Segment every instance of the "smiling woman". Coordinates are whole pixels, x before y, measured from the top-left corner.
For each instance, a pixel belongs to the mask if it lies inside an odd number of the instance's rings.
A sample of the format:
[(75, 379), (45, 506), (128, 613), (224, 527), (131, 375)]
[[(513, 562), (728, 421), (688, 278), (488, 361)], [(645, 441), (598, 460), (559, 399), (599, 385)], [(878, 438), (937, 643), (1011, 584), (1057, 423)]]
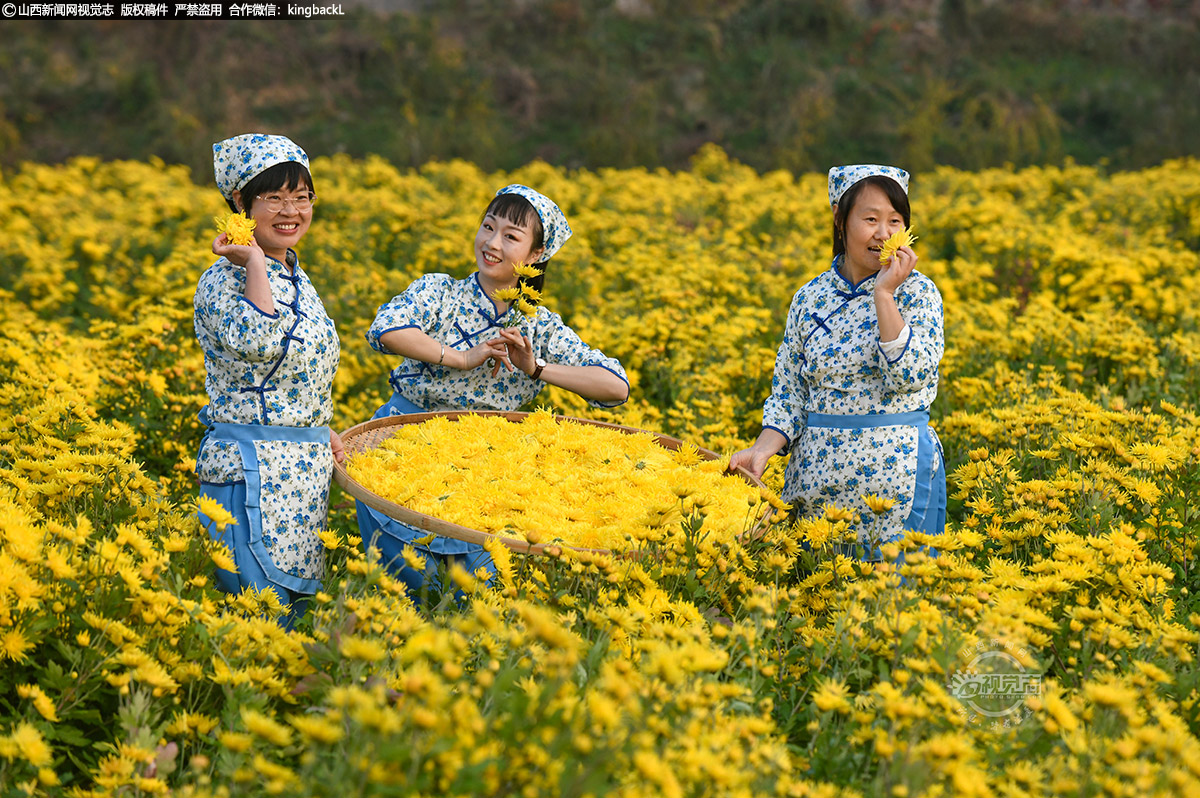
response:
[[(552, 200), (527, 186), (514, 184), (500, 189), (483, 213), (472, 244), (476, 272), (459, 281), (446, 274), (426, 274), (380, 308), (366, 337), (377, 351), (404, 358), (391, 374), (392, 396), (375, 414), (375, 418), (430, 411), (475, 409), (513, 411), (536, 398), (548, 383), (584, 396), (595, 408), (622, 405), (629, 397), (629, 383), (621, 364), (583, 341), (559, 316), (543, 307), (518, 307), (523, 297), (540, 297), (549, 261), (573, 233), (563, 213)], [(358, 502), (358, 516), (364, 548), (375, 547), (416, 599), (436, 569), (406, 567), (402, 553), (407, 546), (427, 561), (458, 559), (470, 572), (478, 568), (491, 569), (491, 559), (480, 545), (429, 535), (398, 522)]]
[(866, 558), (879, 559), (879, 546), (911, 529), (939, 535), (945, 527), (946, 487), (941, 443), (929, 425), (929, 408), (937, 393), (939, 365), (944, 349), (942, 299), (933, 281), (915, 270), (917, 256), (907, 243), (884, 257), (889, 239), (909, 226), (908, 173), (894, 167), (869, 164), (831, 168), (829, 175), (829, 199), (833, 213), (833, 260), (830, 268), (795, 293), (776, 361), (771, 393), (763, 407), (763, 429), (754, 445), (733, 455), (730, 462), (760, 477), (773, 454), (790, 454), (782, 496), (802, 516), (819, 515), (828, 504), (859, 511), (863, 518), (880, 517), (863, 543)]
[(243, 188), (232, 192), (230, 203), (235, 209), (242, 210), (256, 223), (256, 241), (265, 254), (279, 262), (286, 262), (288, 250), (300, 241), (310, 227), (315, 196), (309, 171), (302, 163), (287, 161), (272, 166), (250, 180)]
[[(201, 481), (201, 519), (213, 537), (231, 548), (236, 570), (218, 569), (217, 585), (234, 594), (248, 588), (274, 591), (291, 610), (285, 622), (291, 624), (303, 613), (307, 596), (318, 592), (324, 572), (324, 549), (318, 534), (326, 528), (327, 504), (334, 457), (341, 458), (341, 440), (327, 427), (332, 413), (331, 388), (340, 353), (337, 331), (293, 250), (310, 227), (315, 196), (306, 153), (286, 137), (248, 134), (214, 144), (214, 167), (219, 188), (233, 210), (245, 212), (254, 223), (252, 240), (234, 245), (224, 231), (211, 244), (219, 259), (201, 276), (194, 300), (196, 334), (204, 353), (209, 402), (200, 415), (207, 428), (195, 465)], [(222, 524), (211, 509), (215, 501), (233, 517), (233, 524)]]

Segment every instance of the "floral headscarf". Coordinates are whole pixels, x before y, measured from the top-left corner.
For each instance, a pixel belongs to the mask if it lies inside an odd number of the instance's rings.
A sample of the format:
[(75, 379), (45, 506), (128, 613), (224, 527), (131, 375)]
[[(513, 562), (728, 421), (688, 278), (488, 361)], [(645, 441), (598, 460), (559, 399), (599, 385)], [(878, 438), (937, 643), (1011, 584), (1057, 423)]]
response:
[(856, 183), (867, 177), (878, 175), (895, 179), (907, 195), (908, 191), (909, 173), (904, 170), (891, 166), (871, 164), (859, 164), (830, 168), (828, 175), (828, 189), (830, 205), (834, 206), (848, 189)]
[(305, 151), (285, 136), (261, 134), (244, 134), (213, 144), (214, 171), (217, 185), (224, 197), (231, 202), (233, 192), (240, 189), (256, 176), (277, 163), (296, 162), (308, 168), (309, 160)]
[(496, 196), (507, 194), (516, 194), (528, 200), (538, 214), (543, 228), (543, 242), (544, 250), (537, 263), (545, 262), (553, 256), (572, 235), (572, 231), (563, 213), (553, 201), (539, 192), (521, 184), (511, 184), (497, 191)]

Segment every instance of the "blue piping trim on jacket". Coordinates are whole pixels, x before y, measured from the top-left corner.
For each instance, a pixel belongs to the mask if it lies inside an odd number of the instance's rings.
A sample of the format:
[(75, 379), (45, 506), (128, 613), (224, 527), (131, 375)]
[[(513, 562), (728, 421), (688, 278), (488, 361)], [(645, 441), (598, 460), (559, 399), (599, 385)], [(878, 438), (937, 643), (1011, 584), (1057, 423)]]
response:
[(787, 433), (775, 426), (764, 424), (763, 427), (764, 430), (769, 429), (776, 431), (785, 438), (785, 443), (777, 453), (781, 455), (786, 453), (790, 449), (792, 442)]
[[(493, 309), (494, 317), (494, 321), (498, 322), (501, 319), (511, 310), (511, 306), (502, 312), (500, 311), (498, 306), (494, 300), (488, 297), (478, 280), (479, 276), (478, 270), (472, 274), (471, 278), (480, 295), (490, 303)], [(485, 318), (489, 318), (486, 313), (480, 312)]]
[(869, 274), (857, 283), (851, 283), (850, 279), (843, 275), (838, 267), (839, 262), (844, 262), (844, 255), (839, 255), (834, 257), (831, 263), (831, 268), (837, 276), (839, 278), (848, 285), (850, 285), (852, 293), (859, 295), (864, 295), (868, 292), (859, 292), (859, 287), (871, 279), (876, 277), (877, 273)]
[(897, 355), (895, 359), (889, 358), (883, 350), (881, 340), (877, 340), (877, 344), (879, 345), (880, 351), (883, 356), (885, 361), (890, 364), (893, 364), (900, 361), (911, 345), (914, 333), (911, 325), (908, 325), (909, 333), (908, 338), (901, 352)]
[(411, 328), (420, 329), (418, 325), (414, 324), (407, 324), (405, 325), (389, 328), (381, 331), (374, 336), (369, 329), (364, 336), (372, 348), (385, 354), (399, 355), (391, 350), (386, 349), (380, 338), (384, 335), (394, 331), (402, 330)]
[(606, 408), (617, 407), (626, 403), (631, 396), (631, 388), (627, 378), (605, 365), (600, 363), (587, 363), (582, 366), (596, 366), (612, 373), (623, 381), (627, 387), (627, 395), (626, 399), (612, 404), (606, 404), (598, 401), (594, 401), (597, 406)]
[(277, 310), (275, 313), (267, 313), (250, 300), (243, 295), (238, 297), (238, 299), (246, 303), (261, 315), (267, 318), (274, 319), (280, 318)]
[[(243, 392), (254, 389), (259, 394), (261, 405), (261, 419), (264, 425), (268, 423), (268, 409), (265, 394), (269, 392), (274, 392), (276, 388), (266, 388), (269, 382), (289, 354), (291, 340), (301, 340), (293, 334), (299, 325), (301, 320), (300, 316), (296, 313), (292, 326), (285, 334), (283, 338), (283, 350), (280, 356), (265, 377), (260, 385), (250, 389), (243, 389)], [(291, 275), (285, 274), (283, 278), (292, 282), (294, 293), (291, 304), (298, 307), (300, 296), (299, 283), (300, 275), (294, 271)]]

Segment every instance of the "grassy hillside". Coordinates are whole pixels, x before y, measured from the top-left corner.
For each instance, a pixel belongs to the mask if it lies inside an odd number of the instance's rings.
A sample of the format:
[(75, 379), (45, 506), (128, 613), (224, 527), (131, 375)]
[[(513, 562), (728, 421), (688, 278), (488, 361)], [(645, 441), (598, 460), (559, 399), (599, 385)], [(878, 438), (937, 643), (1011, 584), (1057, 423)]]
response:
[(1199, 14), (1191, 3), (1122, 4), (1121, 11), (1087, 2), (932, 0), (887, 3), (775, 0), (525, 0), (506, 3), (452, 0), (404, 4), (409, 10), (388, 14), (348, 4), (347, 17), (334, 21), (214, 22), (6, 23), (0, 54), (0, 167), (26, 160), (57, 162), (79, 154), (185, 163), (206, 180), (208, 146), (220, 137), (253, 129), (290, 133), (315, 154), (378, 154), (401, 166), (462, 157), (489, 169), (510, 169), (535, 159), (570, 167), (684, 166), (704, 142), (716, 142), (734, 157), (758, 169), (822, 170), (834, 162), (877, 158), (921, 170), (940, 163), (969, 169), (1075, 161), (1135, 168), (1200, 151), (1200, 107), (1184, 99), (1200, 94), (1200, 61), (1194, 56)]

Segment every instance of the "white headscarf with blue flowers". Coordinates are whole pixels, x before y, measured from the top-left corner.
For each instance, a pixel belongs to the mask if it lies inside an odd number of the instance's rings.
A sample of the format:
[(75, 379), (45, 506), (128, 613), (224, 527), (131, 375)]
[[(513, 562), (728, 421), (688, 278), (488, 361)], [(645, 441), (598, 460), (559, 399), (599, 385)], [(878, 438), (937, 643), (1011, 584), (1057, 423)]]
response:
[(550, 259), (572, 235), (572, 231), (563, 213), (553, 201), (539, 192), (521, 184), (511, 184), (497, 191), (496, 196), (507, 194), (516, 194), (528, 200), (538, 214), (543, 228), (543, 253), (536, 263), (541, 263)]
[(263, 134), (244, 134), (213, 144), (214, 171), (217, 185), (224, 197), (231, 202), (233, 192), (240, 189), (256, 176), (277, 163), (296, 162), (308, 168), (309, 158), (302, 148), (284, 136)]
[(891, 166), (872, 164), (860, 164), (834, 167), (829, 170), (828, 177), (828, 189), (830, 205), (834, 206), (849, 188), (866, 177), (875, 176), (884, 176), (894, 179), (901, 187), (906, 194), (908, 193), (909, 173), (902, 169)]

